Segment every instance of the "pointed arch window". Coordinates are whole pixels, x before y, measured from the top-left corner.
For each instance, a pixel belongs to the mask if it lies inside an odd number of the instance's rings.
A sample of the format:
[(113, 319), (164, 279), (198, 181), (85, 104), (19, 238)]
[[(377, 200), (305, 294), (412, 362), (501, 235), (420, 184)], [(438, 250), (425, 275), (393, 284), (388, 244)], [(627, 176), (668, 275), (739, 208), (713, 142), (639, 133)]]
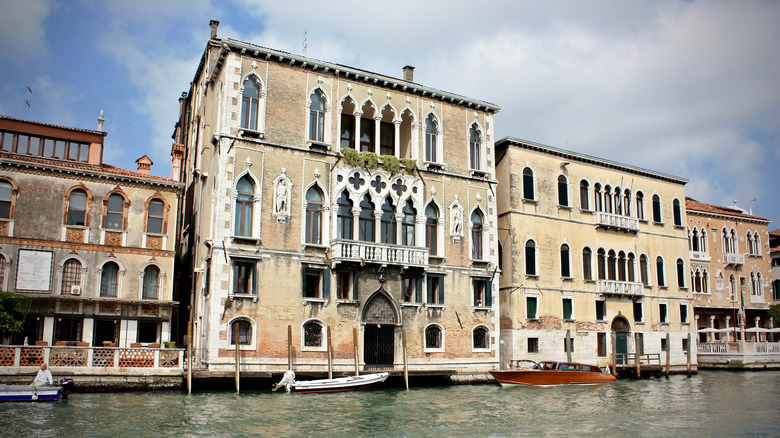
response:
[(429, 250), (430, 254), (434, 255), (438, 254), (437, 250), (438, 234), (438, 222), (439, 212), (435, 205), (431, 201), (425, 209), (426, 217), (426, 223), (425, 227), (426, 233), (426, 246)]
[(630, 190), (626, 189), (624, 192), (624, 200), (623, 213), (626, 217), (631, 215), (631, 194)]
[(595, 183), (597, 184), (594, 184), (594, 210), (599, 212), (603, 211), (603, 206), (602, 191), (601, 186), (599, 183)]
[(258, 131), (258, 122), (260, 91), (260, 84), (258, 79), (251, 75), (243, 81), (243, 88), (241, 114), (241, 128)]
[(359, 205), (360, 209), (358, 224), (359, 232), (358, 240), (373, 242), (375, 241), (375, 226), (374, 205), (367, 193), (362, 199)]
[(481, 135), (478, 127), (476, 123), (471, 126), (469, 134), (470, 138), (469, 142), (470, 150), (470, 159), (471, 169), (476, 170), (480, 170), (482, 166), (481, 165), (482, 160), (481, 143)]
[(401, 232), (402, 236), (402, 245), (411, 246), (415, 246), (415, 232), (416, 212), (411, 200), (408, 200), (404, 206), (402, 211), (403, 215)]
[(159, 268), (153, 265), (149, 265), (144, 269), (143, 278), (143, 286), (142, 299), (158, 299), (159, 278), (160, 272)]
[(479, 210), (475, 210), (471, 216), (471, 224), (472, 228), (471, 232), (472, 236), (472, 259), (477, 260), (481, 260), (484, 258), (483, 253), (483, 216)]
[(610, 250), (607, 255), (607, 272), (609, 280), (617, 280), (616, 272), (617, 264), (617, 260), (616, 253), (612, 250)]
[(613, 213), (613, 202), (612, 204), (613, 199), (612, 190), (611, 186), (607, 185), (604, 189), (604, 211), (607, 213)]
[(318, 142), (324, 142), (326, 103), (324, 94), (320, 89), (316, 89), (310, 96), (309, 129), (309, 139)]
[(438, 122), (433, 114), (429, 114), (425, 122), (425, 160), (431, 162), (437, 162), (438, 160), (437, 152)]
[(558, 176), (558, 204), (561, 206), (569, 206), (568, 199), (568, 183), (567, 178), (563, 175)]
[(640, 265), (640, 278), (643, 285), (648, 286), (649, 282), (648, 260), (646, 255), (642, 254), (639, 259)]
[(568, 244), (563, 244), (560, 249), (561, 276), (565, 278), (571, 278), (570, 259), (570, 250)]
[(582, 251), (583, 274), (583, 280), (593, 280), (592, 271), (592, 252), (590, 248), (586, 247)]
[(618, 281), (626, 281), (627, 277), (626, 260), (626, 254), (621, 250), (618, 254)]
[(322, 236), (322, 223), (323, 199), (322, 194), (318, 188), (312, 185), (306, 193), (306, 212), (305, 235), (305, 239), (306, 243), (321, 244)]
[(387, 244), (396, 244), (397, 228), (397, 223), (395, 215), (395, 208), (389, 195), (384, 200), (382, 207), (380, 230), (380, 234), (381, 242)]
[(252, 233), (252, 228), (254, 193), (255, 190), (254, 183), (248, 175), (241, 178), (236, 185), (236, 189), (237, 193), (236, 198), (235, 221), (235, 236), (251, 237)]
[(597, 259), (598, 279), (603, 280), (607, 279), (606, 268), (606, 253), (604, 249), (600, 248), (597, 252)]
[(523, 168), (523, 199), (528, 200), (535, 200), (534, 185), (534, 176), (533, 171), (530, 167)]
[(636, 281), (635, 270), (635, 256), (633, 253), (629, 253), (627, 262), (628, 280), (630, 282), (634, 282)]
[(642, 192), (641, 191), (636, 193), (636, 202), (637, 218), (641, 220), (645, 220), (644, 213), (644, 196)]
[(115, 262), (107, 262), (102, 267), (100, 287), (100, 297), (117, 297), (117, 291), (119, 268)]
[(70, 194), (68, 202), (67, 217), (67, 225), (86, 226), (87, 208), (87, 194), (84, 190), (78, 189), (74, 189)]
[(352, 203), (346, 190), (341, 193), (341, 194), (337, 201), (337, 237), (343, 239), (353, 239), (353, 224)]
[(528, 240), (525, 245), (525, 265), (526, 269), (525, 271), (526, 275), (533, 276), (537, 275), (536, 264), (536, 243), (532, 240)]

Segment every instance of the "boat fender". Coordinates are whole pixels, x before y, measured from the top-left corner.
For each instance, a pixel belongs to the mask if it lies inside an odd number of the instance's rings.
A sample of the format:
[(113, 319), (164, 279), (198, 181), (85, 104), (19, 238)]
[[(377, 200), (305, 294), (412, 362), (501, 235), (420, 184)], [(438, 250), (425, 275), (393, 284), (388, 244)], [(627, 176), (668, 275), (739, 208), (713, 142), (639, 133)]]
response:
[(38, 400), (38, 396), (37, 393), (33, 393), (31, 397), (32, 400), (34, 401)]

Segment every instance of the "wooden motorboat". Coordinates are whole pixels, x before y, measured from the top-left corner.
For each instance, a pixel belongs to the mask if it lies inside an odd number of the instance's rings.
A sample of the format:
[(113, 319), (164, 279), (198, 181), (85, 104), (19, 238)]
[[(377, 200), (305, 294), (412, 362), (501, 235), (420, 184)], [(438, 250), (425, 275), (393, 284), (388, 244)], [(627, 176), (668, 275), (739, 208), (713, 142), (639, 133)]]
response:
[(45, 402), (59, 401), (63, 394), (63, 386), (39, 386), (37, 387), (29, 385), (0, 385), (0, 402), (30, 402), (34, 401)]
[(388, 377), (390, 373), (386, 372), (336, 378), (301, 381), (296, 381), (294, 373), (291, 370), (286, 372), (284, 378), (278, 384), (274, 385), (274, 391), (284, 386), (289, 393), (291, 391), (305, 393), (322, 393), (352, 391), (361, 391), (373, 389), (385, 381)]
[(617, 381), (616, 377), (597, 366), (576, 363), (562, 362), (530, 362), (534, 365), (524, 368), (489, 371), (502, 386), (511, 385), (535, 385), (544, 386), (578, 384), (591, 384), (613, 382)]

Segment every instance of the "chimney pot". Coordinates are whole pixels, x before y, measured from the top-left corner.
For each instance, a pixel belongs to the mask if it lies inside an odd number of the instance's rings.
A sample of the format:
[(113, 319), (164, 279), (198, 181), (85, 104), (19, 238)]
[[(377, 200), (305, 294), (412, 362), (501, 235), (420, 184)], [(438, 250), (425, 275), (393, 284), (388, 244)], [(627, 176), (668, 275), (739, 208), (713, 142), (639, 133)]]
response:
[(211, 20), (209, 24), (210, 25), (211, 35), (211, 39), (217, 39), (217, 30), (219, 23), (219, 21), (215, 20)]
[(403, 68), (403, 79), (406, 81), (410, 82), (414, 82), (414, 73), (415, 67), (408, 65), (404, 67)]

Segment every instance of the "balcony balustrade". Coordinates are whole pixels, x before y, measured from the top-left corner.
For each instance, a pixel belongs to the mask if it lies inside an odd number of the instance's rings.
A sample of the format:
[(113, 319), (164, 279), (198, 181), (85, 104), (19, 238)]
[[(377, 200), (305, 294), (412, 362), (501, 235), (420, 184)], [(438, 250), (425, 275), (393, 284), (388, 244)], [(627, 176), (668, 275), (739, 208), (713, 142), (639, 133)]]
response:
[(691, 261), (708, 262), (712, 259), (711, 258), (708, 253), (699, 251), (689, 251), (690, 259)]
[(724, 253), (723, 258), (724, 264), (739, 265), (743, 265), (745, 261), (745, 256), (742, 254), (728, 253)]
[(183, 369), (184, 349), (136, 348), (48, 346), (32, 346), (4, 345), (0, 348), (0, 367), (9, 373), (13, 374), (26, 367), (37, 367), (46, 362), (53, 367), (66, 367), (83, 374), (121, 372), (133, 374), (132, 368), (145, 369), (153, 369), (157, 372), (180, 373)]
[(639, 231), (639, 220), (636, 218), (620, 215), (602, 212), (594, 212), (594, 221), (597, 226), (608, 228), (613, 228), (626, 231), (637, 232)]
[(331, 259), (335, 262), (343, 261), (373, 263), (385, 265), (396, 265), (425, 267), (428, 265), (429, 251), (427, 248), (377, 243), (373, 242), (346, 240), (333, 240), (331, 247)]
[(633, 297), (639, 297), (643, 295), (643, 284), (636, 282), (608, 280), (598, 280), (598, 288), (601, 293)]

